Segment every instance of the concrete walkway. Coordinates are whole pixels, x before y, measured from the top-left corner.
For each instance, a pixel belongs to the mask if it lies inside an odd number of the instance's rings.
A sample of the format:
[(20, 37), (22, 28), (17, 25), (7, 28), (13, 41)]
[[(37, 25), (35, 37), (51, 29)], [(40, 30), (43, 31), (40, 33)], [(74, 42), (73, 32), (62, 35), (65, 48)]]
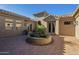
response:
[(38, 46), (29, 44), (26, 42), (25, 41), (25, 40), (27, 36), (15, 36), (17, 37), (12, 37), (0, 38), (0, 54), (3, 55), (3, 54), (6, 55), (62, 55), (64, 52), (64, 39), (60, 37), (56, 36), (53, 36), (53, 38), (54, 42), (52, 44), (44, 46)]
[(59, 37), (64, 37), (64, 43), (65, 47), (64, 45), (65, 49), (64, 51), (66, 52), (63, 54), (68, 55), (79, 55), (79, 39), (77, 39), (73, 36), (61, 36)]

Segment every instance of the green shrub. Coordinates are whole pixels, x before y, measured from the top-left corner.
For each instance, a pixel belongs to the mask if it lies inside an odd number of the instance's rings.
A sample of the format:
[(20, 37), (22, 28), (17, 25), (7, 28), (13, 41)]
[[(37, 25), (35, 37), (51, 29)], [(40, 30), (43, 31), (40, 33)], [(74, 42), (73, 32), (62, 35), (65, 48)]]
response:
[(38, 23), (36, 27), (35, 32), (31, 33), (31, 36), (36, 37), (47, 37), (47, 35), (46, 30), (44, 24), (43, 26), (39, 20)]

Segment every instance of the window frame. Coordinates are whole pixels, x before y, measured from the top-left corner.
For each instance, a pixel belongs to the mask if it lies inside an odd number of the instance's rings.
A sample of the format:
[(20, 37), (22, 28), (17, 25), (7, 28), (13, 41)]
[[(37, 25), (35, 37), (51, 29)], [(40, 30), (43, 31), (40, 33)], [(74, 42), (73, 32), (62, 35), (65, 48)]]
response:
[[(16, 20), (16, 21), (16, 25), (15, 24), (16, 29), (18, 30), (22, 28), (22, 21), (23, 20)], [(19, 27), (16, 26), (18, 24), (21, 24), (21, 26)], [(21, 21), (19, 22), (17, 22), (17, 21)]]
[[(13, 20), (11, 19), (7, 19), (9, 20), (5, 19), (5, 30), (8, 30), (12, 30), (13, 28)], [(10, 25), (9, 29), (8, 28), (8, 26), (7, 25), (12, 23), (12, 28)], [(9, 21), (10, 20), (12, 21)], [(6, 25), (6, 23), (7, 23), (7, 24)]]
[(74, 21), (64, 21), (64, 25), (71, 25), (73, 22)]

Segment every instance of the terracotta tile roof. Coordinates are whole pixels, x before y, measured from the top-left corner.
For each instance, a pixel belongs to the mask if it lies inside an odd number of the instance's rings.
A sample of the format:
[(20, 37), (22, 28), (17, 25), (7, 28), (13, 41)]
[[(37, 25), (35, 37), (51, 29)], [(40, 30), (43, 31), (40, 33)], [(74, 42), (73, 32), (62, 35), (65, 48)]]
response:
[(31, 20), (31, 18), (24, 16), (17, 14), (13, 12), (8, 11), (6, 10), (0, 9), (0, 13), (2, 13), (2, 14), (11, 16), (18, 17), (29, 20)]
[(45, 17), (49, 15), (46, 11), (41, 11), (43, 12), (39, 12), (34, 14), (33, 15), (37, 17), (43, 17), (41, 16)]

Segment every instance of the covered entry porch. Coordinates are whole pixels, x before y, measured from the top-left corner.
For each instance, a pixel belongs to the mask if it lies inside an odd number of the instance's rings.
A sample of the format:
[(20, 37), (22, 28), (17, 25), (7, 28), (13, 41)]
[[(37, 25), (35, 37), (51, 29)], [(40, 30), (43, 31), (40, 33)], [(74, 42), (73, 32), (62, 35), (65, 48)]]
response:
[(59, 32), (59, 20), (52, 15), (50, 15), (44, 19), (47, 23), (47, 33), (50, 34), (57, 34), (58, 36)]

